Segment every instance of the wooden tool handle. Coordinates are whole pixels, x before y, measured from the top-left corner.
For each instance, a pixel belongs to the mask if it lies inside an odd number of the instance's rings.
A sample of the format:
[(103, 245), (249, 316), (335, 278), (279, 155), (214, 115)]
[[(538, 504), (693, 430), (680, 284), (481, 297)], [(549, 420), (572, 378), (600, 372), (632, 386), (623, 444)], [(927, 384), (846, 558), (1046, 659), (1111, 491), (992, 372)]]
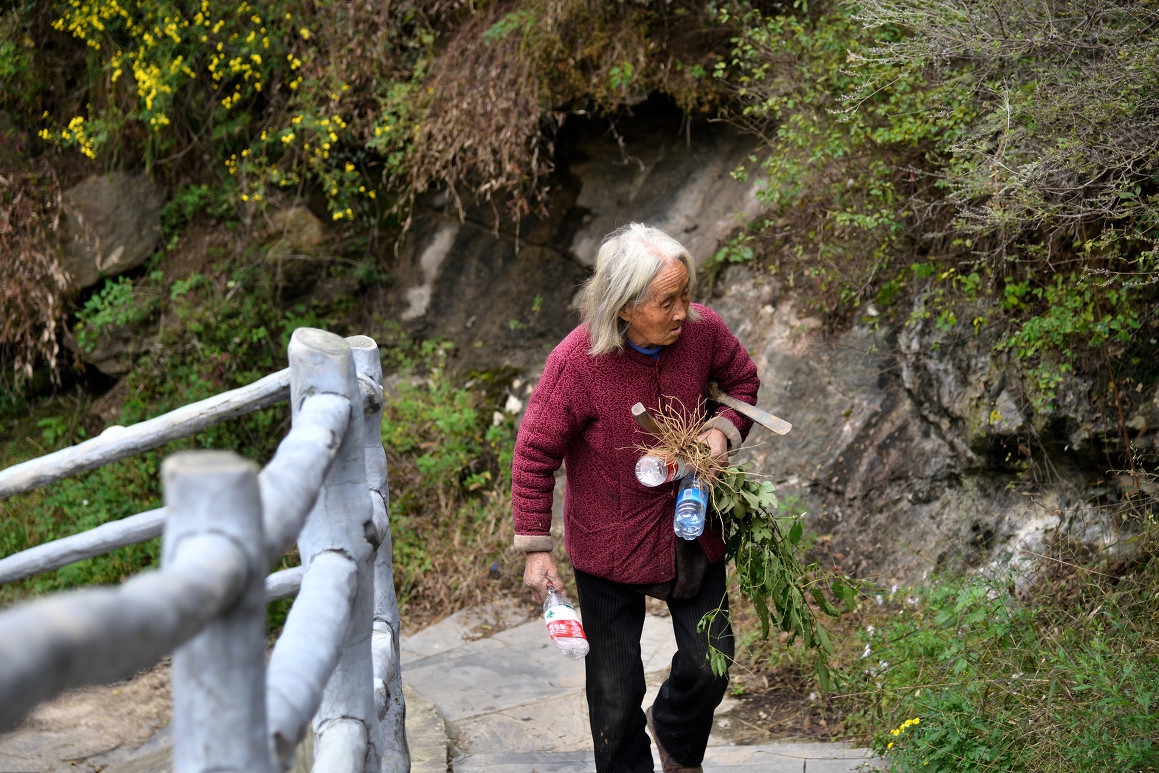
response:
[(659, 437), (660, 433), (660, 429), (654, 418), (649, 415), (643, 404), (638, 402), (631, 407), (631, 411), (640, 427), (646, 432), (655, 436)]

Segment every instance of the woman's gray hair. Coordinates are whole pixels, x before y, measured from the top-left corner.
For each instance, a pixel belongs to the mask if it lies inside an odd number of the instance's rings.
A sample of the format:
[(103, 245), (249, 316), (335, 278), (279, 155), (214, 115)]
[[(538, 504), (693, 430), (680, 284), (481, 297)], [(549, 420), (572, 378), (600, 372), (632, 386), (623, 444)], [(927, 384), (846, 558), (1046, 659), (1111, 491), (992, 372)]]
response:
[[(594, 356), (623, 349), (625, 324), (618, 316), (624, 308), (647, 300), (650, 285), (663, 266), (672, 261), (681, 261), (688, 272), (689, 292), (694, 294), (696, 282), (696, 266), (691, 255), (683, 245), (659, 229), (638, 223), (629, 223), (606, 236), (597, 253), (595, 272), (584, 285), (580, 300), (581, 321), (587, 325), (592, 344), (588, 354)], [(695, 322), (700, 316), (689, 306), (686, 320)]]

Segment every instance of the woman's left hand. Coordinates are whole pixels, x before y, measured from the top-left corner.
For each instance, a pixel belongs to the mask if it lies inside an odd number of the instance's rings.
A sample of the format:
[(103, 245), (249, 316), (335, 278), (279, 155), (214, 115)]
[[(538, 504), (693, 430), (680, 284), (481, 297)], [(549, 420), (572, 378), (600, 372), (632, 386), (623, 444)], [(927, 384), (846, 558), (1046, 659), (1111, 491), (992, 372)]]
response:
[(718, 429), (713, 428), (703, 433), (697, 438), (698, 442), (704, 443), (709, 446), (712, 455), (722, 463), (726, 465), (728, 460), (727, 453), (728, 442), (726, 437), (723, 432)]

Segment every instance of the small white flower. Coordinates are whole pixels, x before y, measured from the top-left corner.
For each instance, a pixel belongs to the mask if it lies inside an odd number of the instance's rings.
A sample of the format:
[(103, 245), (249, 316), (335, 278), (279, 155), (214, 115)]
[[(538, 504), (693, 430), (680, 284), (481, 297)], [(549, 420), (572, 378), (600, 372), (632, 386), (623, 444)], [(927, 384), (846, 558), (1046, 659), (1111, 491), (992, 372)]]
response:
[(867, 644), (863, 653), (861, 656), (861, 659), (865, 659), (869, 657), (871, 653), (871, 648), (869, 644)]
[(816, 692), (810, 692), (808, 699), (810, 701), (815, 701), (818, 697)]
[(882, 595), (881, 596), (880, 594), (875, 596), (875, 600), (876, 604), (880, 606), (884, 603), (884, 599)]
[(505, 404), (504, 409), (507, 413), (514, 414), (518, 414), (523, 408), (524, 402), (513, 395), (509, 395)]
[(897, 593), (899, 585), (895, 584), (891, 586), (891, 591), (890, 593), (891, 597)]
[(85, 500), (82, 500), (82, 506), (86, 506), (90, 503), (89, 502), (87, 499), (83, 499)]
[(871, 624), (866, 627), (867, 634), (871, 636), (874, 634), (875, 630), (875, 626)]
[(493, 411), (492, 422), (493, 426), (498, 426), (504, 422), (505, 418), (504, 414), (498, 411)]

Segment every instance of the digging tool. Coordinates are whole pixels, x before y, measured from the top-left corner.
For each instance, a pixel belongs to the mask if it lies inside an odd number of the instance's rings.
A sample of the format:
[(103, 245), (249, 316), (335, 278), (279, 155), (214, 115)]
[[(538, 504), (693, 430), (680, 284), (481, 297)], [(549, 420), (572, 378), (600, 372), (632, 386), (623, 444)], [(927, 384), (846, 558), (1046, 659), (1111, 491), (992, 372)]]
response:
[(745, 403), (722, 392), (716, 382), (708, 382), (708, 399), (730, 408), (760, 424), (776, 434), (785, 435), (792, 429), (792, 424), (752, 405)]

